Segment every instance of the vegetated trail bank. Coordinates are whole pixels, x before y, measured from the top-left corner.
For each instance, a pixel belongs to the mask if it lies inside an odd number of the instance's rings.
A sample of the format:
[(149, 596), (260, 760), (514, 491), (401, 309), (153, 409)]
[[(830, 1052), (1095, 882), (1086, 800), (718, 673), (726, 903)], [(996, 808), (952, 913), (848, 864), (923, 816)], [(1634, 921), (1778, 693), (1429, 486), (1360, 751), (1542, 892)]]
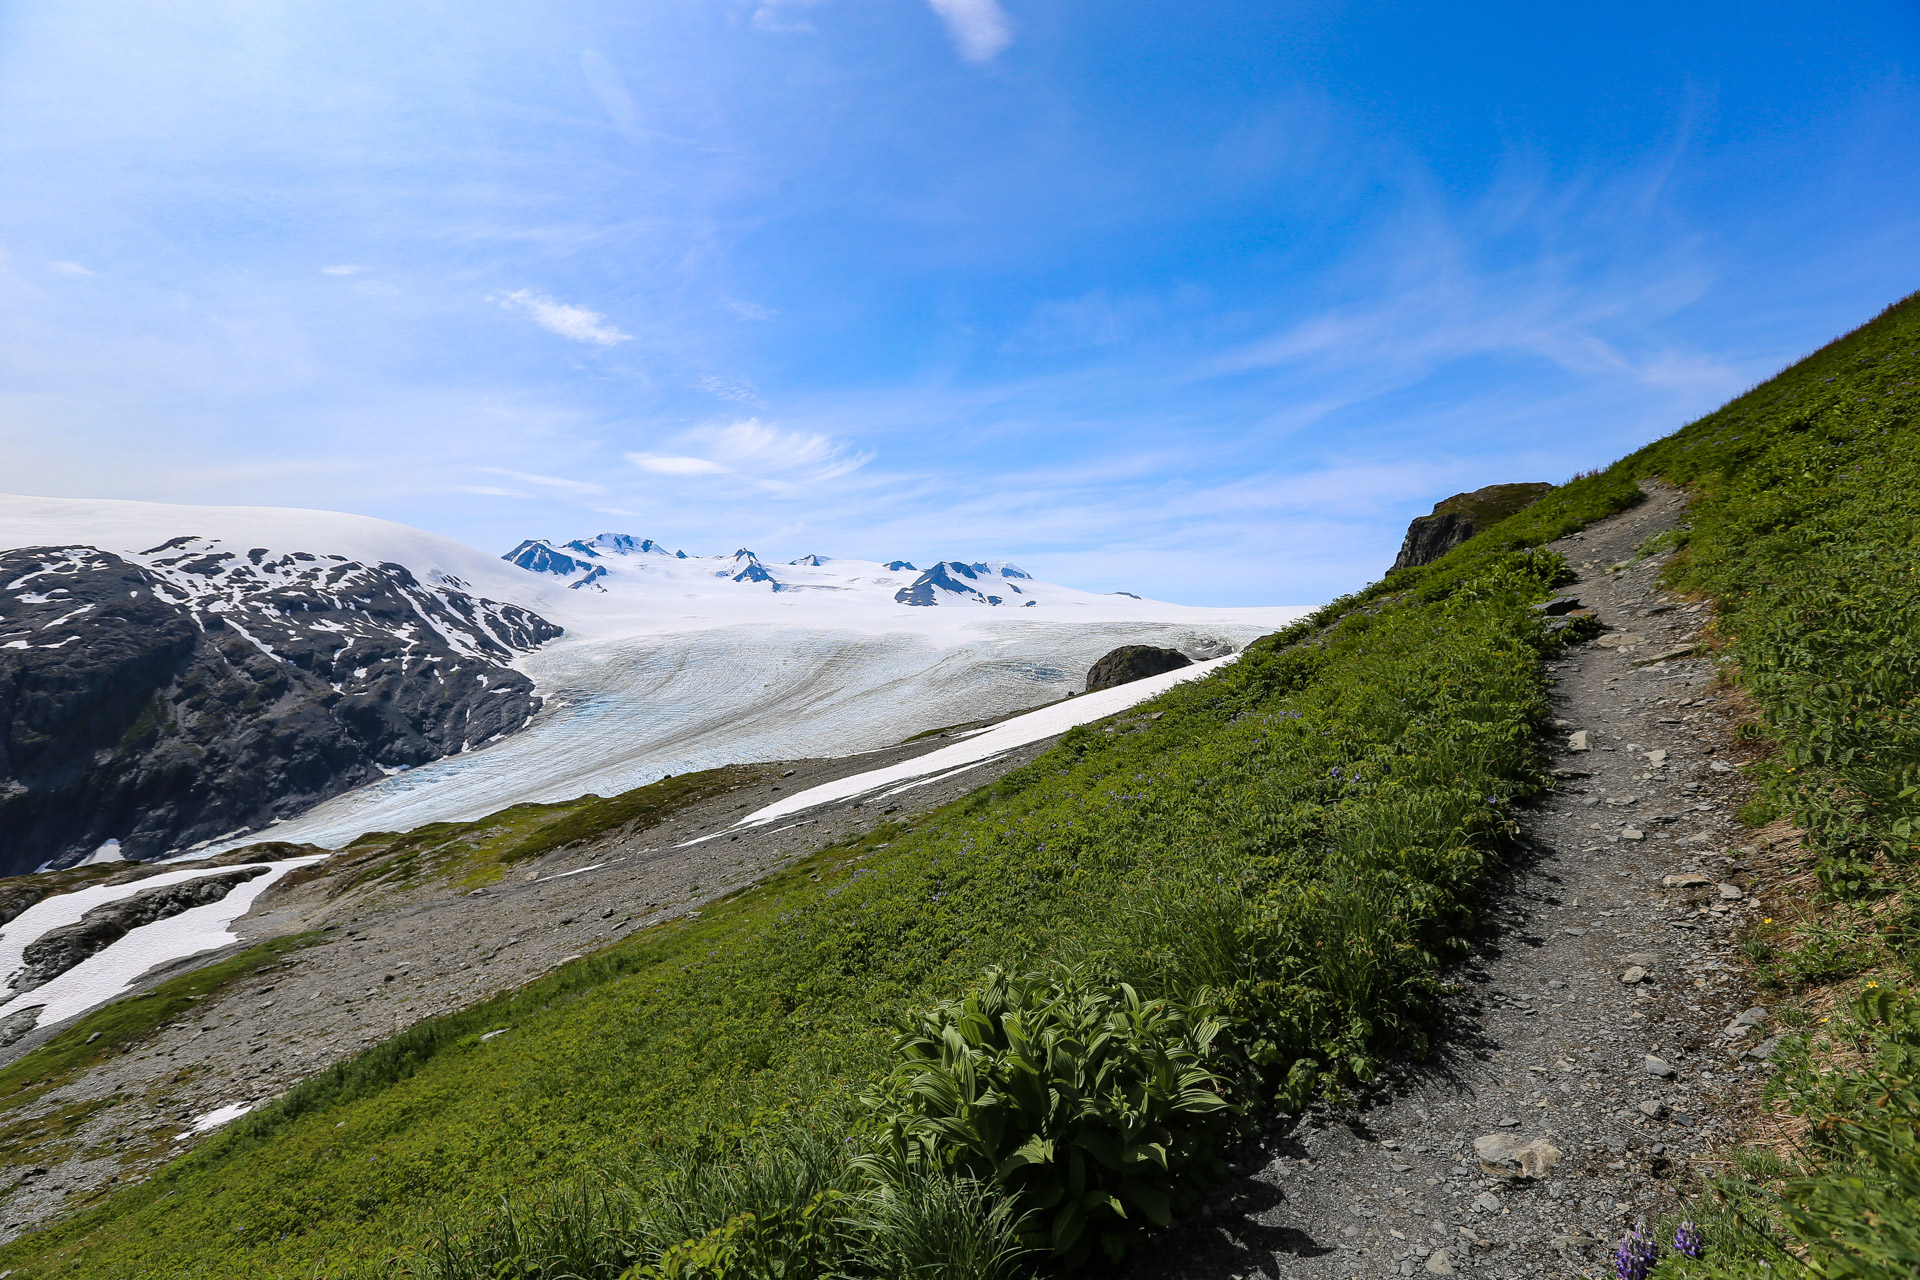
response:
[[(1675, 1209), (1754, 1116), (1765, 1060), (1777, 1042), (1764, 1015), (1724, 1034), (1758, 1000), (1736, 937), (1765, 907), (1751, 888), (1755, 849), (1734, 813), (1750, 790), (1734, 769), (1747, 750), (1731, 738), (1740, 698), (1717, 674), (1703, 639), (1710, 607), (1659, 587), (1672, 550), (1636, 559), (1635, 552), (1685, 520), (1683, 494), (1651, 484), (1647, 503), (1552, 544), (1582, 575), (1561, 588), (1610, 628), (1553, 665), (1557, 787), (1521, 812), (1515, 860), (1488, 885), (1486, 917), (1448, 1001), (1448, 1025), (1429, 1062), (1391, 1068), (1350, 1108), (1319, 1107), (1246, 1149), (1243, 1171), (1211, 1199), (1206, 1225), (1184, 1230), (1138, 1261), (1131, 1274), (1175, 1277), (1596, 1274), (1620, 1236)], [(1552, 1148), (1542, 1166), (1489, 1172), (1474, 1150), (1488, 1136)]]

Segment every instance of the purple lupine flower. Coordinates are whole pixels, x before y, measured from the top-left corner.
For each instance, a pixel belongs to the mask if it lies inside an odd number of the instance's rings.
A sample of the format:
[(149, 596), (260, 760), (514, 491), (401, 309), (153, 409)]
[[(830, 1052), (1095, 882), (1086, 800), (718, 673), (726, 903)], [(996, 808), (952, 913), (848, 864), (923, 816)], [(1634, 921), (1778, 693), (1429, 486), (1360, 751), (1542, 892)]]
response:
[(1617, 1246), (1615, 1255), (1617, 1280), (1646, 1280), (1658, 1258), (1658, 1246), (1652, 1241), (1647, 1239), (1637, 1230), (1632, 1230), (1622, 1238)]
[(1674, 1250), (1681, 1255), (1693, 1259), (1700, 1259), (1704, 1257), (1704, 1239), (1690, 1219), (1682, 1223), (1676, 1231), (1674, 1239)]

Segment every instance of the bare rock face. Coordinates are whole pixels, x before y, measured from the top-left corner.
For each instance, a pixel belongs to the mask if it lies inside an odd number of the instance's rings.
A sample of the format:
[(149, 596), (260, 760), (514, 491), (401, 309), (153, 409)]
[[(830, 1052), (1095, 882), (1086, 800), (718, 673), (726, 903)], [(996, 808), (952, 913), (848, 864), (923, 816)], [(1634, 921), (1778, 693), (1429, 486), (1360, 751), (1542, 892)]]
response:
[(1098, 660), (1089, 671), (1085, 691), (1090, 693), (1102, 689), (1114, 687), (1192, 665), (1192, 660), (1176, 650), (1143, 645), (1127, 645), (1110, 652)]
[(365, 565), (339, 556), (279, 555), (184, 538), (129, 558), (78, 545), (0, 551), (0, 876), (74, 863), (114, 839), (127, 859), (145, 858), (293, 814), (355, 785), (465, 749), (522, 727), (540, 705), (530, 680), (509, 665), (513, 657), (559, 634), (559, 628), (518, 607), (480, 599), (452, 580), (421, 582), (402, 564)]
[(1393, 570), (1431, 563), (1481, 531), (1527, 507), (1556, 487), (1542, 482), (1495, 484), (1470, 493), (1456, 494), (1437, 504), (1431, 514), (1413, 519)]

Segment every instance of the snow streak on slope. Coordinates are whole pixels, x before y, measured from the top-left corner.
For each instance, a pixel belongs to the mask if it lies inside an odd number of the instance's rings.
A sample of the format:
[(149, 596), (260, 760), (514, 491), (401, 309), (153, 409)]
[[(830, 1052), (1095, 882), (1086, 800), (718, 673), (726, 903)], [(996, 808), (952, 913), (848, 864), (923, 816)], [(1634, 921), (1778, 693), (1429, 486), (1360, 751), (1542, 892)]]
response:
[(1010, 719), (983, 731), (970, 734), (952, 746), (885, 768), (840, 778), (786, 797), (741, 819), (735, 826), (761, 826), (819, 806), (863, 796), (890, 786), (889, 795), (909, 788), (896, 784), (918, 785), (956, 774), (1015, 750), (1137, 705), (1183, 682), (1204, 677), (1238, 658), (1236, 654), (1067, 700)]
[[(0, 1018), (37, 1008), (40, 1028), (64, 1021), (121, 994), (154, 967), (225, 946), (238, 940), (229, 928), (267, 888), (290, 871), (322, 859), (309, 857), (264, 863), (269, 872), (235, 887), (219, 900), (137, 928), (40, 987), (0, 1000)], [(25, 968), (25, 948), (53, 929), (74, 923), (95, 907), (166, 885), (241, 869), (228, 866), (161, 873), (125, 884), (95, 886), (48, 898), (23, 912), (0, 933), (0, 987)]]

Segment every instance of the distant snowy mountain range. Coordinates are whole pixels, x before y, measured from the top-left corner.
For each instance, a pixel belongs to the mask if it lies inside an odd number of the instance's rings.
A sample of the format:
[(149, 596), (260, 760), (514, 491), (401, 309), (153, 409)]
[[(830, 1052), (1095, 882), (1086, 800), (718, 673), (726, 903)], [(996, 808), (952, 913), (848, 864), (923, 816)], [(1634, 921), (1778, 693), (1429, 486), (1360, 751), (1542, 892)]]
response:
[(708, 587), (712, 580), (763, 585), (775, 592), (830, 591), (855, 593), (870, 603), (884, 597), (901, 606), (926, 607), (947, 604), (1035, 607), (1045, 599), (1063, 599), (1068, 595), (1091, 598), (1091, 594), (1039, 583), (1027, 572), (1008, 562), (939, 561), (923, 571), (907, 561), (872, 562), (810, 554), (783, 564), (766, 564), (751, 550), (741, 549), (730, 556), (690, 556), (683, 550), (670, 550), (654, 540), (604, 532), (592, 539), (578, 539), (557, 545), (547, 540), (526, 540), (502, 558), (526, 570), (563, 579), (569, 589), (607, 592), (628, 587), (646, 590), (670, 586)]
[(502, 558), (392, 522), (319, 511), (0, 496), (0, 875), (92, 857), (152, 857), (274, 826), (274, 836), (340, 844), (363, 832), (481, 814), (514, 802), (617, 792), (667, 774), (728, 762), (854, 752), (926, 729), (1040, 705), (1076, 688), (1093, 659), (1121, 643), (1146, 641), (1213, 658), (1299, 616), (1300, 608), (1206, 610), (1046, 584), (1008, 562), (862, 561), (815, 555), (773, 564), (744, 549), (729, 556), (694, 556), (630, 534), (522, 543)]

